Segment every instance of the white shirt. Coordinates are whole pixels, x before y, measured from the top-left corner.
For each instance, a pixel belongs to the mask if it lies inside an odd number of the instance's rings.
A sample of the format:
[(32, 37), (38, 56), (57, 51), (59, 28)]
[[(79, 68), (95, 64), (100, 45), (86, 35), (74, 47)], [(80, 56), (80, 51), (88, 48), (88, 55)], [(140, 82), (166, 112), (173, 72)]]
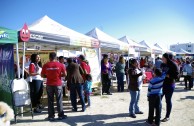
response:
[[(138, 77), (138, 84), (140, 91), (142, 88), (143, 80), (142, 75)], [(140, 72), (143, 72), (138, 69), (136, 69), (137, 74), (142, 73)]]

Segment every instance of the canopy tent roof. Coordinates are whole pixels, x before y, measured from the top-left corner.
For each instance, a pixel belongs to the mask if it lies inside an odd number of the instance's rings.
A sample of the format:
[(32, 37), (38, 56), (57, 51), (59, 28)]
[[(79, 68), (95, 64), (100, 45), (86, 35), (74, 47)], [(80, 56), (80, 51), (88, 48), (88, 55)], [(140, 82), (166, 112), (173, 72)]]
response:
[(160, 48), (156, 46), (148, 45), (148, 43), (144, 40), (139, 43), (140, 44), (141, 44), (145, 46), (151, 50), (153, 52), (151, 53), (158, 54), (162, 54), (163, 52), (164, 51)]
[(191, 54), (191, 53), (181, 48), (182, 49), (177, 50), (179, 51), (175, 53), (177, 54)]
[(94, 38), (98, 39), (101, 43), (101, 46), (102, 50), (111, 50), (124, 51), (128, 51), (129, 44), (128, 46), (128, 44), (116, 39), (100, 30), (97, 28), (95, 28), (93, 29), (87, 33), (85, 34), (87, 35)]
[(36, 44), (42, 47), (44, 48), (42, 49), (55, 49), (55, 50), (71, 48), (82, 47), (97, 47), (99, 46), (99, 42), (98, 40), (87, 36), (83, 34), (77, 32), (64, 26), (53, 20), (47, 16), (44, 16), (30, 25), (28, 27), (31, 33), (29, 43), (27, 43), (27, 47), (30, 48), (32, 48), (28, 45), (31, 45), (32, 46)]
[(0, 27), (0, 44), (11, 43), (13, 43), (14, 44), (18, 42), (18, 38), (17, 31), (8, 29), (3, 27)]
[(139, 45), (141, 44), (135, 42), (134, 40), (130, 39), (126, 36), (124, 36), (119, 39), (119, 40), (128, 44), (130, 44), (128, 45), (134, 48), (135, 48), (136, 51), (147, 50), (147, 47), (143, 45)]
[(153, 45), (163, 50), (164, 52), (169, 53), (175, 54), (176, 53), (162, 46), (157, 43), (156, 43)]

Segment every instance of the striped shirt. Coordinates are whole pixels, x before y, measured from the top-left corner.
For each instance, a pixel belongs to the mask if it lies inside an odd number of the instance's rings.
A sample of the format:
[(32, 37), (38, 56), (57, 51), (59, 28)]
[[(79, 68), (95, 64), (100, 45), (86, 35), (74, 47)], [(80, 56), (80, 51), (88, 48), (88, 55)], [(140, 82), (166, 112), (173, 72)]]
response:
[(150, 82), (148, 86), (148, 96), (153, 95), (162, 95), (162, 91), (163, 83), (165, 78), (165, 74), (164, 74), (160, 77), (154, 77), (154, 78), (150, 80)]

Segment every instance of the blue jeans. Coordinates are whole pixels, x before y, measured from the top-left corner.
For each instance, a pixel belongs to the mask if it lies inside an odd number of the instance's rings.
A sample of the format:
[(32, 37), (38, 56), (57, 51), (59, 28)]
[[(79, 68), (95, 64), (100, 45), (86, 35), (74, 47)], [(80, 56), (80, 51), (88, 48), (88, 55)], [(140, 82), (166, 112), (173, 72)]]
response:
[(140, 91), (130, 91), (131, 99), (129, 109), (129, 113), (132, 115), (136, 113), (140, 112), (138, 102), (139, 104), (140, 95)]
[(174, 88), (170, 88), (166, 89), (163, 88), (163, 92), (162, 99), (164, 95), (165, 96), (166, 102), (166, 116), (164, 117), (169, 118), (170, 116), (170, 115), (172, 107), (172, 97), (174, 90)]
[(82, 107), (83, 112), (85, 109), (85, 103), (83, 93), (83, 85), (81, 84), (70, 84), (70, 95), (71, 103), (73, 107), (74, 110), (77, 110), (77, 93), (79, 96)]
[(118, 73), (117, 76), (117, 81), (118, 87), (117, 85), (118, 92), (123, 92), (124, 90), (124, 73)]
[(91, 106), (90, 95), (87, 95), (88, 105), (89, 106)]
[(34, 108), (38, 106), (40, 103), (41, 97), (43, 93), (43, 82), (40, 80), (31, 80), (33, 81), (29, 83), (30, 87), (30, 92), (32, 105)]

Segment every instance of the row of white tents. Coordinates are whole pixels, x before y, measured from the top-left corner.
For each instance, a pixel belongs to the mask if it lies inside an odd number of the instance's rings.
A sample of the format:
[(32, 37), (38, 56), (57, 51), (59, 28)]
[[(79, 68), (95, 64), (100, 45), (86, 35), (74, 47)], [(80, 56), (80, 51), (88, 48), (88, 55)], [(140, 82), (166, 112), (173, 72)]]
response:
[(132, 40), (126, 36), (122, 37), (119, 39), (117, 39), (105, 33), (99, 29), (97, 28), (92, 29), (92, 30), (85, 34), (85, 35), (68, 28), (64, 26), (53, 20), (47, 16), (44, 16), (30, 25), (28, 26), (31, 33), (30, 34), (30, 39), (28, 43), (26, 43), (26, 47), (29, 48), (35, 48), (40, 47), (37, 49), (46, 50), (81, 50), (82, 47), (95, 48), (101, 48), (102, 53), (112, 52), (113, 53), (119, 53), (126, 54), (128, 53), (133, 54), (137, 52), (141, 55), (146, 55), (155, 54), (159, 55), (165, 52), (171, 52), (170, 50), (163, 48), (157, 44), (156, 44), (152, 46), (145, 41), (138, 43)]

